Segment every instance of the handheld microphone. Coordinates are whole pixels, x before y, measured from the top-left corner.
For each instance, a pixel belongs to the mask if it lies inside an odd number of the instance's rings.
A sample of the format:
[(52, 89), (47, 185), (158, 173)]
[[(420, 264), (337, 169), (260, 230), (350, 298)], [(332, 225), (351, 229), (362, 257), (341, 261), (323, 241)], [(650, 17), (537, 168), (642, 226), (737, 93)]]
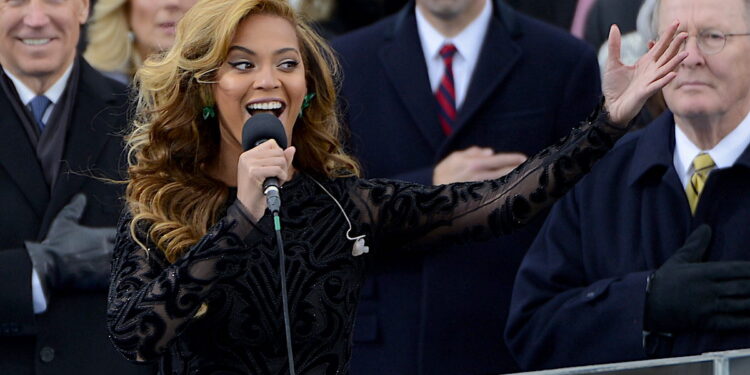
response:
[[(268, 207), (274, 217), (274, 227), (277, 244), (280, 253), (279, 260), (279, 266), (283, 313), (289, 370), (289, 375), (296, 375), (293, 352), (286, 280), (285, 256), (281, 231), (281, 223), (279, 217), (279, 211), (281, 202), (279, 192), (279, 182), (277, 177), (269, 177), (262, 184)], [(283, 125), (279, 119), (270, 113), (257, 113), (247, 120), (242, 129), (242, 147), (246, 151), (272, 138), (281, 148), (286, 149), (288, 141)]]
[[(287, 137), (283, 126), (280, 120), (275, 116), (269, 113), (257, 113), (247, 120), (243, 126), (242, 135), (242, 147), (246, 151), (268, 140), (273, 139), (283, 149), (287, 149)], [(266, 197), (268, 207), (271, 212), (278, 212), (280, 208), (279, 182), (277, 177), (268, 177), (263, 184), (263, 190)]]

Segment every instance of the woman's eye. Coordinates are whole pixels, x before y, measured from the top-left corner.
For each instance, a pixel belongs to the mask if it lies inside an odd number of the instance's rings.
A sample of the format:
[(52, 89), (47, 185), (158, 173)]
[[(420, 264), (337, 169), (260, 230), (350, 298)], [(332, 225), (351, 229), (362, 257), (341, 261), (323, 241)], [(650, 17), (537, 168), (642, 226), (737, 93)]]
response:
[(298, 66), (299, 64), (300, 63), (294, 60), (285, 60), (279, 64), (279, 67), (286, 70), (291, 70)]
[(239, 70), (247, 70), (252, 68), (253, 66), (253, 64), (249, 62), (243, 61), (241, 62), (230, 62), (230, 65), (235, 68)]

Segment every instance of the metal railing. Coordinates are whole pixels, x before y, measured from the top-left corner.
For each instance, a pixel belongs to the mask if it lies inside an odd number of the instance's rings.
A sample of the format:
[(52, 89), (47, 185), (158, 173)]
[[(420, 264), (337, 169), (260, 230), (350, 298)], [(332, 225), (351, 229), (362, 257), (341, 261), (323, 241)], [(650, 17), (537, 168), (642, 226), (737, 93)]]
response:
[(520, 373), (513, 375), (586, 375), (590, 374), (603, 375), (750, 375), (750, 349), (708, 353), (697, 356), (681, 357), (653, 360), (637, 361), (577, 367)]

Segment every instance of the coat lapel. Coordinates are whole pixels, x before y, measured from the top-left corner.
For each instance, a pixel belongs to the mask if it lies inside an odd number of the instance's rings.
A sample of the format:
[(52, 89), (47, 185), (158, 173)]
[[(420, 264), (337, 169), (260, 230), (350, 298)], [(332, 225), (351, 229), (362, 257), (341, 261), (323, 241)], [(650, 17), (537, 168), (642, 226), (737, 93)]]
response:
[(507, 77), (522, 55), (521, 50), (513, 40), (522, 34), (515, 21), (514, 11), (499, 1), (495, 1), (493, 18), (490, 22), (480, 56), (472, 76), (465, 100), (458, 112), (458, 120), (451, 138), (454, 138), (471, 119), (497, 88)]
[[(120, 134), (115, 134), (123, 128), (122, 124), (112, 124), (107, 121), (111, 119), (106, 108), (116, 103), (111, 83), (96, 72), (84, 60), (80, 59), (80, 75), (77, 91), (71, 99), (73, 103), (73, 110), (63, 152), (63, 163), (55, 185), (42, 227), (43, 234), (59, 210), (67, 204), (76, 193), (80, 191), (83, 183), (92, 178), (103, 177), (96, 167), (100, 153), (109, 142), (121, 141)], [(126, 112), (126, 108), (116, 109)], [(112, 176), (105, 176), (109, 178), (117, 178)]]
[(389, 80), (415, 124), (432, 147), (437, 150), (446, 139), (439, 125), (437, 115), (437, 104), (430, 87), (429, 78), (416, 23), (416, 18), (412, 1), (396, 16), (392, 33), (386, 36), (386, 42), (379, 52), (379, 57)]
[[(0, 164), (5, 169), (12, 180), (18, 185), (19, 189), (26, 198), (36, 214), (40, 217), (44, 214), (45, 208), (49, 199), (49, 189), (36, 156), (35, 149), (28, 138), (21, 119), (14, 108), (8, 88), (4, 86), (0, 94), (0, 128), (3, 134), (0, 138)], [(1, 72), (0, 79), (5, 79)]]

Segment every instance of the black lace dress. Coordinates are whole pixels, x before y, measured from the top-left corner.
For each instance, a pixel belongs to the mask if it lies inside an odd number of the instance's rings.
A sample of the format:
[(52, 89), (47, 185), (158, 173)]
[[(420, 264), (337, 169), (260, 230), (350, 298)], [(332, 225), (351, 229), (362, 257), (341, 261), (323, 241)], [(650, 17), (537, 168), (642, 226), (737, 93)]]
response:
[[(355, 312), (368, 258), (388, 249), (429, 251), (436, 244), (452, 244), (480, 240), (514, 231), (565, 193), (627, 130), (608, 124), (602, 115), (575, 131), (562, 142), (541, 152), (505, 177), (491, 181), (429, 186), (397, 181), (348, 178), (330, 180), (299, 173), (283, 187), (281, 217), (287, 266), (287, 283), (295, 365), (298, 374), (344, 374), (348, 372)], [(255, 224), (237, 201), (228, 205), (225, 216), (179, 260), (172, 264), (140, 233), (140, 240), (151, 247), (147, 252), (130, 237), (128, 214), (121, 220), (115, 250), (108, 306), (108, 327), (113, 344), (128, 360), (159, 361), (162, 374), (288, 374), (278, 263), (272, 219), (268, 213)], [(364, 234), (371, 253), (352, 256), (353, 241), (347, 239), (348, 222), (336, 204), (315, 181), (320, 182), (340, 203), (353, 224), (352, 237)], [(202, 304), (208, 305), (205, 314), (194, 316)]]

